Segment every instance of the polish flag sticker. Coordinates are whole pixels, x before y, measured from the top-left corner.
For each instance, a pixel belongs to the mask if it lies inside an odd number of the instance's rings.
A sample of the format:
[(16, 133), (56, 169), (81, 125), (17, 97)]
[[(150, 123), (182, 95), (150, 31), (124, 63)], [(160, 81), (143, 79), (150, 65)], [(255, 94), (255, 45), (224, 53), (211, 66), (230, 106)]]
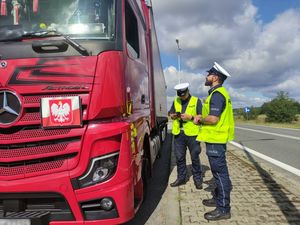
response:
[(79, 96), (72, 97), (68, 97), (46, 98), (41, 98), (42, 125), (44, 128), (57, 127), (63, 127), (82, 126), (81, 105)]

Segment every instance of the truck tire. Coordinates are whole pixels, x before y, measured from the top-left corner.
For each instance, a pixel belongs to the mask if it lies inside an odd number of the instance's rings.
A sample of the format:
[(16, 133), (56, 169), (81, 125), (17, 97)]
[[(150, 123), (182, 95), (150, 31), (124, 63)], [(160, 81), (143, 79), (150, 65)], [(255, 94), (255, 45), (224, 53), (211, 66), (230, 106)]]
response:
[(147, 192), (148, 188), (150, 175), (150, 167), (149, 169), (150, 164), (149, 159), (146, 157), (145, 156), (143, 160), (142, 173), (143, 189), (143, 198), (145, 201)]
[(167, 125), (166, 123), (160, 131), (160, 136), (161, 142), (162, 144), (165, 140), (167, 135)]
[(166, 138), (167, 134), (167, 126), (166, 124), (161, 128), (159, 130), (160, 146), (161, 145), (157, 155), (156, 157), (158, 160), (161, 156), (161, 147), (163, 144)]

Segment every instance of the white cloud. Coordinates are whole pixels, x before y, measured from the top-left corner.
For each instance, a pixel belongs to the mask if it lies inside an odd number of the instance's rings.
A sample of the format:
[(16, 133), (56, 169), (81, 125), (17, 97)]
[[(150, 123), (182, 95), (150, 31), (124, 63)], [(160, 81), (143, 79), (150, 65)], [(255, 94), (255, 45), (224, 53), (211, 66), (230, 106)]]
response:
[(171, 66), (164, 69), (164, 72), (167, 85), (167, 94), (168, 98), (167, 100), (168, 104), (168, 108), (170, 108), (173, 101), (176, 95), (176, 91), (174, 90), (174, 86), (180, 82), (187, 82), (190, 84), (189, 89), (191, 94), (201, 98), (203, 98), (207, 96), (208, 87), (205, 87), (204, 84), (205, 80), (205, 76), (201, 74), (197, 73), (190, 73), (183, 71), (178, 72), (178, 71), (175, 67)]
[(234, 73), (237, 79), (235, 79), (237, 85), (243, 84), (249, 87), (258, 89), (277, 86), (280, 87), (279, 84), (287, 79), (293, 79), (295, 73), (300, 70), (300, 65), (297, 60), (300, 56), (300, 10), (290, 10), (280, 15), (273, 21), (262, 29), (257, 40), (251, 49), (245, 49), (236, 57), (226, 60), (225, 63)]
[[(189, 89), (191, 94), (203, 100), (207, 97), (209, 88), (205, 86), (205, 75), (198, 73), (191, 73), (184, 71), (179, 72), (173, 65), (169, 67), (165, 68), (164, 72), (167, 85), (167, 101), (168, 109), (170, 109), (172, 103), (176, 95), (176, 91), (174, 90), (174, 86), (179, 83), (179, 75), (181, 83), (186, 82), (190, 83)], [(257, 97), (253, 97), (254, 94), (246, 88), (232, 88), (229, 80), (227, 80), (229, 84), (224, 84), (228, 91), (233, 101), (233, 105), (235, 109), (236, 108), (247, 106), (260, 106), (265, 102), (270, 100), (270, 98)], [(243, 93), (248, 93), (246, 94)]]
[(210, 63), (215, 60), (223, 60), (235, 54), (235, 50), (252, 45), (253, 37), (259, 31), (259, 27), (255, 22), (254, 18), (256, 14), (256, 8), (250, 4), (250, 0), (223, 0), (218, 2), (209, 0), (187, 0), (183, 1), (175, 0), (154, 0), (153, 3), (155, 12), (157, 29), (161, 47), (161, 50), (172, 54), (176, 54), (175, 38), (179, 38), (183, 57), (187, 66), (191, 69), (204, 68)]
[(230, 87), (228, 89), (229, 94), (231, 97), (234, 109), (235, 108), (242, 108), (246, 106), (248, 107), (253, 106), (258, 107), (256, 106), (260, 106), (265, 102), (270, 101), (270, 98), (269, 98), (258, 96), (256, 98), (255, 93), (254, 93), (250, 91), (246, 88), (242, 88), (238, 89)]
[[(182, 69), (181, 77), (192, 84), (191, 89), (192, 94), (202, 97), (207, 96), (207, 90), (204, 86), (204, 76), (200, 75), (216, 61), (222, 65), (232, 74), (232, 78), (225, 81), (225, 85), (230, 91), (235, 105), (251, 105), (258, 106), (276, 96), (277, 91), (288, 91), (290, 96), (300, 101), (300, 92), (297, 87), (300, 80), (300, 64), (298, 60), (300, 56), (300, 9), (291, 9), (278, 15), (272, 22), (265, 24), (258, 20), (257, 9), (250, 0), (224, 0), (220, 1), (210, 0), (153, 0), (154, 13), (161, 51), (176, 56), (177, 47), (175, 41), (176, 37), (180, 40)], [(173, 98), (175, 91), (171, 90), (178, 80), (176, 67), (169, 67), (164, 69), (168, 87), (168, 96)]]

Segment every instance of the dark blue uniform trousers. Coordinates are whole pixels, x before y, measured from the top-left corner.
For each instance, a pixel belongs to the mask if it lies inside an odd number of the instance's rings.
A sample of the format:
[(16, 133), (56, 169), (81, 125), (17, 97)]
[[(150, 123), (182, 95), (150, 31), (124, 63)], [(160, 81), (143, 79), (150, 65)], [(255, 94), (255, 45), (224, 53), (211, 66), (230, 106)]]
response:
[(226, 151), (226, 144), (216, 144), (206, 143), (206, 151), (210, 165), (212, 174), (215, 180), (216, 186), (216, 188), (213, 194), (214, 195), (213, 197), (216, 201), (217, 208), (221, 210), (221, 211), (225, 213), (230, 212), (230, 193), (232, 189), (232, 185), (229, 176), (225, 153)]
[(202, 182), (202, 173), (199, 155), (201, 151), (200, 144), (200, 143), (196, 141), (196, 136), (189, 136), (185, 135), (183, 131), (180, 131), (180, 134), (174, 136), (174, 152), (176, 157), (177, 163), (177, 179), (181, 181), (186, 180), (187, 176), (186, 155), (186, 150), (187, 146), (190, 152), (192, 163), (192, 171), (194, 182), (198, 182), (196, 183)]

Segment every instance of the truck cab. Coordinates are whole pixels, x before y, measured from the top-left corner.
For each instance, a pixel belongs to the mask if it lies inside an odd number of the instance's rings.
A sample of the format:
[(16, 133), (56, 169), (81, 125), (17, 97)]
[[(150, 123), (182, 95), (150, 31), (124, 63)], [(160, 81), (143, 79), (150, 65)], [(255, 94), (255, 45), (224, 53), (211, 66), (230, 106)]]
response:
[(159, 153), (160, 147), (166, 135), (167, 123), (166, 94), (166, 85), (161, 65), (152, 9), (150, 1), (137, 0), (1, 0), (0, 17), (0, 219), (8, 224), (64, 224), (119, 224), (132, 219), (142, 203), (147, 181), (151, 176), (153, 164)]

